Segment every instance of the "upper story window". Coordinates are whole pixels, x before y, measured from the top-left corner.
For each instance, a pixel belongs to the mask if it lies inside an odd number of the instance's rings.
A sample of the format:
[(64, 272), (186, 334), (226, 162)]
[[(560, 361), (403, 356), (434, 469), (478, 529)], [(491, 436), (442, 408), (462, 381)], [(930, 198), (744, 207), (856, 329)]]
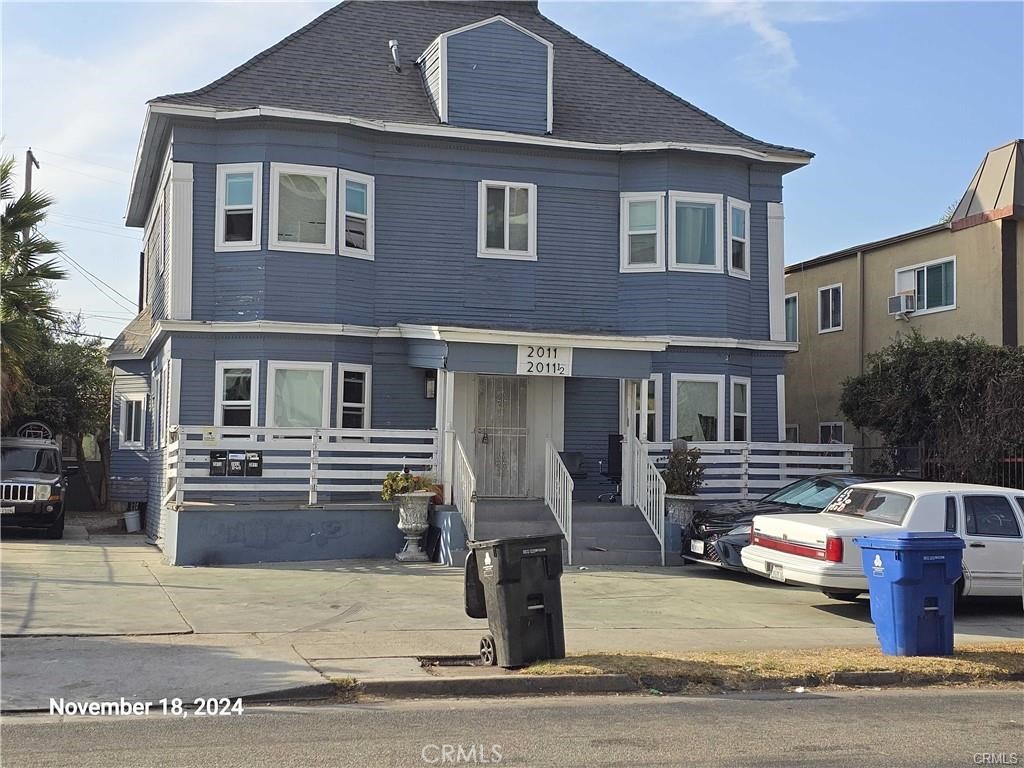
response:
[(536, 260), (536, 185), (530, 184), (489, 181), (480, 181), (478, 195), (478, 257), (529, 260)]
[(913, 266), (898, 270), (895, 274), (896, 293), (913, 292), (916, 298), (915, 307), (915, 315), (931, 312), (955, 309), (955, 257)]
[(218, 165), (216, 186), (217, 202), (215, 233), (215, 251), (259, 250), (261, 243), (262, 164), (258, 163)]
[(269, 239), (270, 249), (314, 253), (334, 253), (335, 249), (337, 169), (324, 167), (271, 163), (270, 215)]
[(622, 193), (620, 201), (620, 272), (651, 272), (664, 270), (664, 232), (663, 225), (664, 193)]
[(791, 342), (799, 342), (799, 297), (796, 293), (785, 296), (785, 340)]
[(670, 255), (669, 270), (722, 272), (722, 218), (723, 204), (721, 195), (684, 192), (669, 192), (669, 233)]
[(128, 394), (121, 397), (121, 405), (119, 429), (119, 449), (141, 450), (145, 448), (145, 424), (146, 394)]
[(374, 255), (374, 177), (343, 170), (339, 174), (340, 206), (340, 215), (343, 229), (340, 252), (344, 255), (367, 259), (372, 259)]
[(838, 331), (842, 329), (842, 283), (818, 288), (818, 314), (819, 320), (818, 327), (819, 333)]
[[(259, 361), (219, 361), (216, 365), (215, 426), (256, 426), (259, 386)], [(244, 434), (228, 435), (224, 437), (248, 437)]]
[(749, 252), (750, 236), (749, 231), (750, 203), (729, 197), (728, 201), (729, 215), (729, 275), (750, 279)]

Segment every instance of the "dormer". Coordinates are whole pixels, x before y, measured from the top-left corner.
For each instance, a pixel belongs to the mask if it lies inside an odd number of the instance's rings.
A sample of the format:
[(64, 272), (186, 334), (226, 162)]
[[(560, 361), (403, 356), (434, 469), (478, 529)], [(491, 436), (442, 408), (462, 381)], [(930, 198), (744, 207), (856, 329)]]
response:
[(553, 46), (549, 41), (502, 16), (497, 16), (443, 33), (432, 42), (417, 61), (423, 74), (425, 85), (441, 123), (458, 127), (535, 134), (551, 133), (552, 127), (552, 88), (554, 57)]

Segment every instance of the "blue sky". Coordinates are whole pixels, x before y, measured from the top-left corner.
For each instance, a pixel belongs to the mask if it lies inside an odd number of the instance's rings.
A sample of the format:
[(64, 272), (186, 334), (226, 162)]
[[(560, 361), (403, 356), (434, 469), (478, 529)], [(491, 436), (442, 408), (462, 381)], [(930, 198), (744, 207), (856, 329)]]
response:
[[(796, 3), (560, 2), (541, 0), (541, 12), (641, 73), (739, 129), (764, 140), (808, 149), (818, 154), (810, 166), (785, 178), (787, 263), (935, 223), (959, 197), (986, 150), (1024, 134), (1024, 3)], [(69, 267), (73, 278), (60, 284), (60, 307), (85, 313), (89, 330), (112, 337), (134, 312), (140, 232), (122, 227), (128, 184), (147, 98), (200, 87), (293, 31), (331, 5), (327, 3), (3, 3), (2, 12), (4, 152), (21, 157), (31, 144), (42, 162), (35, 183), (59, 198), (48, 231), (95, 280)]]

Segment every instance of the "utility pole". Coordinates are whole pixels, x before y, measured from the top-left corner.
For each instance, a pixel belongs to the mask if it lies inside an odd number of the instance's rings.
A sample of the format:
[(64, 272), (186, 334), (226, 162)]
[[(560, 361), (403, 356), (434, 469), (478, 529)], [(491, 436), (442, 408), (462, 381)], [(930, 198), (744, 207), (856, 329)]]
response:
[[(25, 195), (31, 193), (32, 189), (32, 176), (33, 166), (38, 169), (40, 166), (30, 146), (26, 151), (25, 172)], [(28, 240), (31, 234), (30, 228), (26, 228), (23, 232), (23, 242)]]

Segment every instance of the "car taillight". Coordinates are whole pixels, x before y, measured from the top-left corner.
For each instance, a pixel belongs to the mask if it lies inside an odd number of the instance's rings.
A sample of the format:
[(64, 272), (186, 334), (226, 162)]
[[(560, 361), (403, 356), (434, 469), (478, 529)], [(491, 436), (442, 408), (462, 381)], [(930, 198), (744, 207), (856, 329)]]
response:
[(748, 543), (751, 545), (755, 544), (755, 535), (753, 523), (751, 523), (751, 527), (749, 532), (749, 536)]
[(830, 537), (826, 537), (825, 560), (829, 562), (842, 562), (844, 554), (843, 540), (839, 537)]

